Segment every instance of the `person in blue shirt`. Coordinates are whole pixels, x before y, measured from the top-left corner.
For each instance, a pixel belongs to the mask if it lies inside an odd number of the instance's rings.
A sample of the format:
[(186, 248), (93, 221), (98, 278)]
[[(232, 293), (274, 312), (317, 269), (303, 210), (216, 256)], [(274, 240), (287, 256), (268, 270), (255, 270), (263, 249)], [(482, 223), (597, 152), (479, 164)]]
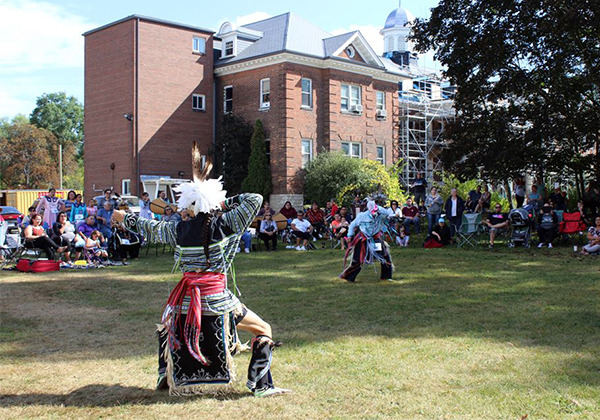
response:
[(83, 203), (82, 198), (83, 198), (81, 194), (77, 194), (75, 202), (72, 204), (70, 213), (69, 214), (69, 220), (76, 226), (86, 220), (88, 214), (87, 210), (87, 206)]
[(99, 227), (99, 229), (102, 234), (107, 240), (112, 237), (111, 220), (113, 212), (112, 203), (108, 200), (104, 202), (103, 208), (99, 209), (97, 216), (97, 220)]

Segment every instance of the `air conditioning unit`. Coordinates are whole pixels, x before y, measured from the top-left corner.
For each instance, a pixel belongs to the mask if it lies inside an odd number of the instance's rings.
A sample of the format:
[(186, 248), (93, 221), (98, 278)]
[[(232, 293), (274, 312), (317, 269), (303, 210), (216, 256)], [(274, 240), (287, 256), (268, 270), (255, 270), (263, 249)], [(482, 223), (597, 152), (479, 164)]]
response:
[(383, 119), (387, 118), (387, 111), (384, 109), (378, 109), (376, 112), (376, 117), (379, 118)]
[(270, 102), (264, 102), (261, 104), (261, 108), (264, 109), (269, 109), (270, 107)]
[(362, 113), (363, 109), (362, 105), (353, 105), (350, 107), (350, 111), (356, 113)]

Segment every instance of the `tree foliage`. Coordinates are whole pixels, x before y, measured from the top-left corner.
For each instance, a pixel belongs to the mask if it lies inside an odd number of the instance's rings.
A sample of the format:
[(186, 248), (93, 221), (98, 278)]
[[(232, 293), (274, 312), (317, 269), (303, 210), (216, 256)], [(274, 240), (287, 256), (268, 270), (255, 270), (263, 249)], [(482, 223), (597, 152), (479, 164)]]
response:
[(420, 50), (436, 49), (436, 59), (447, 67), (445, 74), (457, 87), (455, 102), (457, 120), (448, 131), (450, 145), (443, 158), (449, 168), (465, 178), (477, 175), (499, 181), (526, 170), (574, 175), (581, 181), (584, 173), (598, 177), (600, 173), (600, 158), (597, 154), (600, 130), (600, 31), (600, 3), (596, 1), (536, 0), (441, 0), (427, 20), (419, 19), (414, 26), (413, 39)]
[(47, 130), (54, 134), (60, 144), (64, 145), (68, 142), (73, 143), (78, 149), (81, 148), (83, 141), (83, 123), (84, 114), (83, 107), (79, 101), (73, 96), (67, 96), (65, 92), (59, 92), (55, 93), (46, 93), (37, 98), (36, 107), (32, 112), (30, 118), (31, 123), (39, 127)]
[(248, 171), (248, 162), (251, 149), (250, 144), (251, 138), (253, 134), (253, 126), (240, 117), (233, 114), (226, 114), (221, 118), (217, 131), (216, 143), (214, 152), (215, 162), (215, 172), (223, 176), (224, 188), (231, 194), (237, 194), (242, 192), (242, 182), (246, 178)]
[(0, 183), (3, 188), (47, 188), (58, 183), (58, 168), (49, 151), (50, 150), (56, 151), (58, 144), (55, 136), (47, 130), (23, 122), (8, 124), (3, 124), (0, 137), (0, 157)]
[(305, 199), (309, 202), (316, 202), (322, 205), (331, 198), (335, 198), (338, 203), (349, 205), (357, 193), (362, 197), (375, 193), (381, 187), (383, 193), (391, 199), (404, 200), (404, 195), (400, 187), (397, 167), (387, 168), (379, 162), (362, 159), (353, 159), (348, 157), (340, 152), (322, 152), (313, 160), (307, 164), (304, 188)]
[(242, 190), (245, 192), (252, 192), (261, 194), (267, 200), (272, 191), (271, 171), (267, 160), (265, 140), (265, 136), (262, 122), (258, 119), (255, 124), (253, 134), (251, 140), (251, 153), (249, 158), (248, 173), (242, 184)]

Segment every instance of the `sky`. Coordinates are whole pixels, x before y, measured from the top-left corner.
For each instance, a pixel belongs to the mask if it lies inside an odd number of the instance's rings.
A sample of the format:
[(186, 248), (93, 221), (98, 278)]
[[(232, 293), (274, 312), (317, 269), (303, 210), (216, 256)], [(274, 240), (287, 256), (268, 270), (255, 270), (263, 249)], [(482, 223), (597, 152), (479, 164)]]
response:
[[(277, 0), (254, 1), (230, 0), (224, 2), (195, 0), (173, 0), (169, 1), (139, 0), (118, 1), (114, 0), (0, 0), (0, 118), (5, 117), (11, 118), (18, 114), (29, 115), (35, 106), (36, 98), (45, 93), (63, 91), (84, 102), (84, 32), (134, 14), (142, 15), (210, 29), (216, 32), (225, 20), (240, 25), (288, 12), (293, 12), (334, 35), (359, 29), (375, 51), (380, 55), (384, 45), (379, 33), (388, 14), (398, 6), (399, 0), (379, 0), (375, 1), (353, 0), (305, 0), (297, 2)], [(403, 0), (401, 5), (418, 17), (427, 18), (431, 8), (436, 6), (439, 0)], [(429, 68), (439, 67), (428, 53), (422, 61)]]

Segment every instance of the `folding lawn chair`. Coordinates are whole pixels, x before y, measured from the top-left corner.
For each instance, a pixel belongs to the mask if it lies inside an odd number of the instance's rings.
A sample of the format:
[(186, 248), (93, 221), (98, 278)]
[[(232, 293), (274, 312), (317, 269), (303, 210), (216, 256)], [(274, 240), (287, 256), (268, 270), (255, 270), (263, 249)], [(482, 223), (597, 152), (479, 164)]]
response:
[(464, 245), (469, 245), (472, 247), (476, 247), (479, 241), (479, 235), (483, 232), (482, 213), (463, 213), (461, 224), (458, 228), (456, 233), (459, 240), (458, 245), (459, 249)]
[(573, 242), (573, 235), (577, 235), (579, 239), (578, 240), (581, 244), (583, 234), (587, 229), (586, 225), (581, 218), (581, 214), (578, 212), (568, 213), (564, 212), (562, 216), (563, 216), (563, 220), (559, 225), (559, 232), (563, 238), (567, 239), (571, 242)]

